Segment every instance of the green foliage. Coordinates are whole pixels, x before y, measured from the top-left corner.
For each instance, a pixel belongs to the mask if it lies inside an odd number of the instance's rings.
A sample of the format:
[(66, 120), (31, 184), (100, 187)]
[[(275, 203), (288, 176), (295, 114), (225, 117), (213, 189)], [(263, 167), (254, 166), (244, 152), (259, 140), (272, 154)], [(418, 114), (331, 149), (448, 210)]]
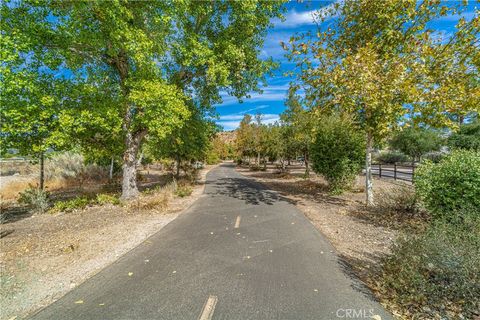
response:
[(18, 202), (27, 206), (31, 207), (32, 211), (36, 213), (44, 213), (49, 207), (48, 193), (35, 187), (30, 187), (19, 194)]
[(414, 179), (416, 190), (424, 202), (426, 207), (432, 214), (434, 218), (441, 219), (457, 223), (462, 221), (466, 217), (461, 216), (465, 209), (474, 210), (480, 215), (480, 152), (476, 151), (463, 151), (453, 151), (438, 163), (433, 163), (428, 161), (419, 166), (416, 171)]
[[(211, 140), (210, 147), (208, 152), (211, 153), (215, 153), (219, 158), (223, 160), (232, 159), (235, 157), (234, 147), (232, 143), (228, 141), (225, 141), (228, 136), (226, 138), (225, 134), (217, 133)], [(235, 133), (225, 133), (229, 135), (234, 134)], [(207, 158), (208, 160), (208, 156), (207, 154)]]
[(440, 136), (438, 132), (430, 129), (414, 128), (410, 127), (396, 133), (389, 142), (391, 147), (411, 157), (412, 160), (419, 159), (425, 154), (432, 151), (437, 151), (441, 148), (443, 140)]
[(73, 199), (62, 201), (57, 201), (49, 211), (51, 212), (49, 213), (66, 212), (70, 212), (76, 209), (83, 209), (87, 207), (89, 205), (93, 203), (94, 202), (90, 199), (86, 197), (82, 196), (83, 197), (77, 197)]
[(359, 132), (358, 128), (351, 119), (345, 117), (333, 116), (322, 118), (315, 129), (316, 136), (311, 148), (312, 167), (315, 172), (322, 175), (328, 182), (333, 193), (340, 193), (350, 187), (356, 176), (361, 170), (363, 164), (365, 143), (363, 135)]
[[(299, 33), (291, 37), (288, 44), (282, 43), (288, 58), (296, 64), (298, 76), (293, 85), (302, 87), (305, 92), (303, 100), (306, 106), (319, 113), (339, 112), (354, 115), (365, 135), (367, 160), (373, 143), (379, 144), (402, 122), (408, 118), (416, 124), (423, 123), (438, 127), (455, 127), (456, 123), (452, 119), (480, 111), (478, 47), (472, 45), (478, 37), (478, 12), (471, 21), (460, 20), (454, 33), (449, 40), (439, 39), (429, 29), (429, 22), (444, 16), (454, 15), (465, 8), (465, 3), (454, 6), (446, 6), (440, 1), (428, 1), (362, 0), (358, 1), (344, 1), (320, 9), (313, 15), (318, 23), (332, 18), (328, 28), (324, 28), (313, 34), (309, 32)], [(367, 205), (373, 204), (371, 174), (366, 174)]]
[(450, 148), (455, 149), (460, 149), (475, 150), (480, 151), (480, 121), (476, 119), (473, 123), (465, 124), (461, 125), (458, 131), (451, 134), (447, 141)]
[(213, 148), (209, 150), (206, 155), (206, 162), (208, 165), (212, 165), (217, 164), (221, 161), (220, 158), (219, 154)]
[(193, 190), (194, 189), (190, 186), (185, 184), (181, 185), (178, 185), (175, 191), (175, 195), (176, 195), (183, 198), (184, 197), (189, 196), (192, 194)]
[(191, 108), (191, 115), (179, 129), (174, 131), (163, 137), (154, 136), (150, 136), (147, 142), (147, 146), (148, 154), (156, 159), (169, 158), (173, 159), (179, 162), (186, 161), (190, 162), (203, 160), (211, 150), (211, 141), (217, 129), (214, 123), (210, 120), (206, 118), (204, 113), (198, 110)]
[(392, 253), (383, 263), (383, 273), (380, 278), (375, 281), (384, 297), (392, 301), (398, 306), (408, 305), (409, 314), (404, 316), (408, 318), (442, 318), (455, 319), (460, 312), (465, 319), (473, 318), (478, 309), (480, 302), (480, 247), (480, 220), (477, 214), (477, 219), (466, 225), (454, 225), (447, 223), (438, 223), (431, 225), (425, 233), (418, 235), (410, 235), (399, 239), (393, 248)]
[(109, 204), (117, 205), (120, 204), (120, 201), (118, 197), (114, 195), (108, 194), (97, 194), (96, 199), (96, 203), (100, 205)]
[(406, 162), (410, 159), (404, 154), (400, 152), (390, 151), (384, 151), (375, 156), (375, 160), (382, 163), (391, 164), (397, 163)]
[(438, 152), (430, 152), (423, 155), (423, 160), (428, 160), (433, 162), (436, 163), (440, 162), (447, 154), (447, 153), (440, 151)]
[[(259, 83), (276, 64), (270, 59), (262, 60), (259, 55), (271, 19), (281, 16), (282, 1), (224, 2), (181, 1), (173, 3), (160, 1), (106, 2), (10, 1), (2, 5), (2, 60), (1, 71), (2, 107), (2, 132), (9, 132), (2, 139), (43, 150), (60, 145), (78, 144), (90, 159), (123, 159), (124, 176), (123, 195), (126, 199), (138, 194), (135, 171), (140, 150), (145, 138), (161, 140), (184, 126), (193, 109), (208, 110), (221, 101), (220, 90), (240, 99), (253, 91), (259, 91)], [(70, 76), (53, 78), (53, 74), (66, 74)]]
[(282, 124), (284, 125), (289, 136), (283, 136), (285, 147), (283, 151), (285, 152), (287, 156), (293, 154), (293, 156), (299, 154), (305, 159), (306, 167), (305, 176), (308, 177), (309, 173), (309, 155), (312, 142), (314, 139), (314, 118), (312, 112), (306, 109), (302, 106), (300, 98), (296, 92), (296, 88), (292, 86), (289, 90), (286, 102), (287, 109), (282, 113), (281, 118)]
[(239, 157), (249, 157), (253, 156), (255, 152), (254, 129), (253, 125), (252, 118), (249, 114), (245, 114), (245, 115), (241, 121), (238, 130), (237, 128), (236, 141), (236, 149)]

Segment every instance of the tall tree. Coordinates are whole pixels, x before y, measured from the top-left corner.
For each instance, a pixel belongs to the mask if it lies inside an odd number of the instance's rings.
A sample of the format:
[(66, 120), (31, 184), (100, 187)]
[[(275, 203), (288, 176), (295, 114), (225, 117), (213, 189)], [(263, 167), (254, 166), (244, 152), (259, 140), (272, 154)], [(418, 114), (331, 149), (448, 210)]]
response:
[(461, 125), (458, 130), (452, 133), (448, 138), (447, 142), (449, 147), (453, 149), (460, 149), (475, 150), (480, 151), (480, 120), (476, 119), (470, 123)]
[(204, 160), (206, 154), (210, 146), (210, 142), (217, 128), (213, 122), (205, 117), (201, 111), (192, 106), (192, 116), (185, 122), (181, 128), (173, 131), (164, 137), (158, 138), (150, 135), (147, 144), (151, 154), (158, 159), (165, 158), (170, 158), (175, 160), (176, 164), (176, 176), (179, 177), (180, 173), (180, 169), (185, 161), (190, 162)]
[(220, 90), (240, 98), (258, 89), (258, 82), (273, 65), (271, 60), (265, 61), (259, 60), (257, 48), (261, 46), (271, 19), (280, 15), (281, 3), (264, 1), (225, 1), (219, 2), (179, 1), (86, 1), (60, 2), (56, 1), (14, 1), (2, 4), (3, 32), (15, 35), (13, 39), (19, 54), (26, 60), (33, 53), (49, 72), (67, 69), (72, 72), (69, 81), (95, 85), (99, 79), (108, 79), (111, 87), (106, 93), (111, 95), (112, 104), (108, 106), (110, 113), (121, 119), (121, 132), (123, 143), (123, 169), (122, 198), (135, 197), (138, 193), (136, 181), (136, 167), (139, 151), (147, 135), (162, 137), (179, 128), (190, 115), (188, 105), (193, 103), (197, 107), (208, 107), (221, 101)]
[(413, 166), (415, 160), (420, 160), (423, 155), (432, 151), (437, 151), (441, 148), (443, 140), (437, 131), (431, 129), (408, 127), (394, 134), (389, 143), (392, 148), (401, 152), (411, 157)]
[(58, 139), (59, 129), (58, 111), (62, 104), (59, 93), (64, 91), (64, 84), (48, 75), (41, 75), (24, 70), (15, 74), (2, 62), (0, 84), (0, 96), (1, 140), (1, 153), (3, 154), (10, 148), (18, 150), (20, 154), (38, 159), (40, 165), (39, 184), (39, 189), (43, 190), (45, 177), (44, 170), (45, 153), (50, 150), (60, 150), (66, 145)]
[[(440, 44), (433, 39), (426, 24), (435, 18), (457, 12), (458, 8), (444, 5), (438, 1), (390, 0), (384, 1), (362, 0), (337, 3), (326, 10), (320, 10), (316, 17), (320, 25), (327, 16), (336, 18), (333, 27), (320, 29), (315, 35), (307, 34), (292, 37), (290, 45), (283, 44), (290, 58), (295, 61), (302, 71), (298, 78), (300, 83), (305, 89), (305, 102), (317, 112), (330, 112), (335, 110), (355, 115), (361, 125), (365, 135), (366, 145), (365, 161), (366, 173), (366, 201), (368, 205), (373, 205), (373, 192), (371, 166), (371, 152), (374, 142), (381, 142), (406, 114), (422, 114), (421, 121), (428, 121), (440, 126), (449, 124), (445, 112), (440, 112), (440, 106), (431, 97), (429, 88), (438, 88), (438, 79), (429, 77), (428, 59), (440, 59), (433, 55), (431, 48), (437, 48)], [(468, 40), (458, 43), (463, 47), (471, 46), (473, 39), (469, 36), (464, 37)], [(462, 113), (474, 106), (464, 101)], [(471, 65), (473, 74), (478, 74), (478, 69)], [(447, 98), (454, 101), (455, 97), (449, 94)], [(442, 57), (442, 50), (435, 51)]]
[(246, 113), (240, 123), (239, 127), (237, 131), (235, 143), (237, 152), (239, 157), (243, 160), (247, 157), (249, 158), (254, 156), (255, 150), (254, 146), (255, 142), (254, 137), (254, 130), (252, 122), (252, 116)]
[(305, 164), (305, 175), (308, 179), (310, 168), (309, 162), (310, 154), (310, 147), (313, 141), (313, 129), (314, 121), (311, 112), (302, 106), (300, 98), (296, 92), (295, 87), (291, 87), (288, 93), (287, 99), (285, 104), (287, 108), (281, 115), (282, 122), (290, 128), (291, 141), (285, 141), (292, 143), (296, 151), (302, 154)]

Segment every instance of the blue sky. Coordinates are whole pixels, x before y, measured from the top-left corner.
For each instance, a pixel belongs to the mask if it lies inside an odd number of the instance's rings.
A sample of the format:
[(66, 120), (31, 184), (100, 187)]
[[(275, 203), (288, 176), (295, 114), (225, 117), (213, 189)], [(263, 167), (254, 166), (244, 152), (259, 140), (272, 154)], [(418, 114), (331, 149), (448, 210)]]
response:
[[(280, 65), (279, 69), (275, 71), (273, 76), (267, 78), (267, 86), (263, 88), (263, 94), (252, 93), (250, 99), (244, 99), (244, 103), (239, 103), (236, 98), (228, 96), (223, 97), (223, 103), (216, 106), (219, 118), (216, 122), (226, 130), (232, 130), (238, 127), (240, 121), (246, 113), (253, 115), (259, 112), (264, 115), (264, 123), (272, 123), (279, 119), (279, 114), (285, 110), (284, 102), (290, 81), (293, 77), (285, 77), (284, 72), (295, 71), (295, 66), (284, 57), (284, 51), (280, 45), (280, 41), (287, 42), (290, 36), (298, 32), (304, 32), (310, 30), (316, 30), (317, 27), (313, 21), (312, 12), (321, 8), (331, 5), (333, 1), (306, 1), (299, 3), (295, 1), (287, 3), (287, 10), (285, 14), (285, 21), (273, 20), (274, 26), (268, 33), (263, 48), (261, 48), (261, 58), (273, 57)], [(429, 27), (434, 30), (439, 37), (446, 39), (454, 32), (456, 24), (462, 15), (468, 20), (472, 19), (479, 5), (471, 1), (463, 13), (455, 16), (443, 17), (431, 22)], [(445, 4), (452, 5), (460, 4), (456, 1), (449, 1)], [(324, 22), (323, 26), (332, 23), (333, 18)]]

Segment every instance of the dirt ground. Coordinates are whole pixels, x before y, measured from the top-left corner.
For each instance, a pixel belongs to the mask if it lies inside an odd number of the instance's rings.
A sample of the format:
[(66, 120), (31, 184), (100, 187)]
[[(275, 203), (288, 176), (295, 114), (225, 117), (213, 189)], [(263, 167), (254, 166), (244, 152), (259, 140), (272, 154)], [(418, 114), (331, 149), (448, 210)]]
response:
[[(393, 242), (400, 233), (400, 229), (405, 226), (404, 221), (399, 221), (399, 217), (394, 217), (370, 210), (365, 207), (364, 177), (358, 177), (353, 191), (337, 196), (328, 195), (327, 184), (322, 178), (312, 174), (308, 180), (303, 178), (305, 168), (297, 166), (291, 168), (289, 174), (276, 173), (274, 168), (270, 167), (264, 172), (259, 171), (253, 172), (246, 168), (240, 167), (236, 170), (266, 185), (271, 189), (279, 192), (284, 196), (294, 201), (297, 207), (303, 212), (319, 231), (327, 237), (338, 252), (342, 264), (369, 285), (382, 257), (389, 253), (389, 249)], [(410, 188), (408, 184), (388, 180), (374, 179), (374, 192), (379, 195), (394, 191), (400, 187)]]
[(156, 199), (159, 195), (154, 193), (142, 199), (151, 205), (146, 206), (136, 202), (120, 205), (95, 206), (67, 213), (35, 215), (0, 225), (2, 229), (14, 230), (13, 232), (0, 239), (1, 276), (0, 283), (0, 319), (19, 319), (53, 302), (142, 242), (175, 218), (183, 210), (190, 206), (203, 192), (206, 173), (215, 166), (208, 166), (200, 171), (198, 180), (191, 195), (183, 198), (170, 194), (167, 202), (163, 201), (157, 203)]

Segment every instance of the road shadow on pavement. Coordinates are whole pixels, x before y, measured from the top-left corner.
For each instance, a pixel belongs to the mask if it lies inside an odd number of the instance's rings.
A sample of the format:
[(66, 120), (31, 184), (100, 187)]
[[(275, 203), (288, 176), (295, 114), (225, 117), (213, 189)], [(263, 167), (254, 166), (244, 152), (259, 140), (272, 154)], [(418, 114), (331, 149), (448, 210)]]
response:
[(209, 185), (206, 191), (207, 194), (221, 195), (235, 198), (240, 200), (244, 200), (247, 204), (258, 205), (264, 204), (271, 205), (280, 201), (284, 201), (293, 204), (297, 203), (295, 201), (282, 196), (274, 192), (268, 190), (260, 184), (248, 180), (244, 178), (220, 178)]

